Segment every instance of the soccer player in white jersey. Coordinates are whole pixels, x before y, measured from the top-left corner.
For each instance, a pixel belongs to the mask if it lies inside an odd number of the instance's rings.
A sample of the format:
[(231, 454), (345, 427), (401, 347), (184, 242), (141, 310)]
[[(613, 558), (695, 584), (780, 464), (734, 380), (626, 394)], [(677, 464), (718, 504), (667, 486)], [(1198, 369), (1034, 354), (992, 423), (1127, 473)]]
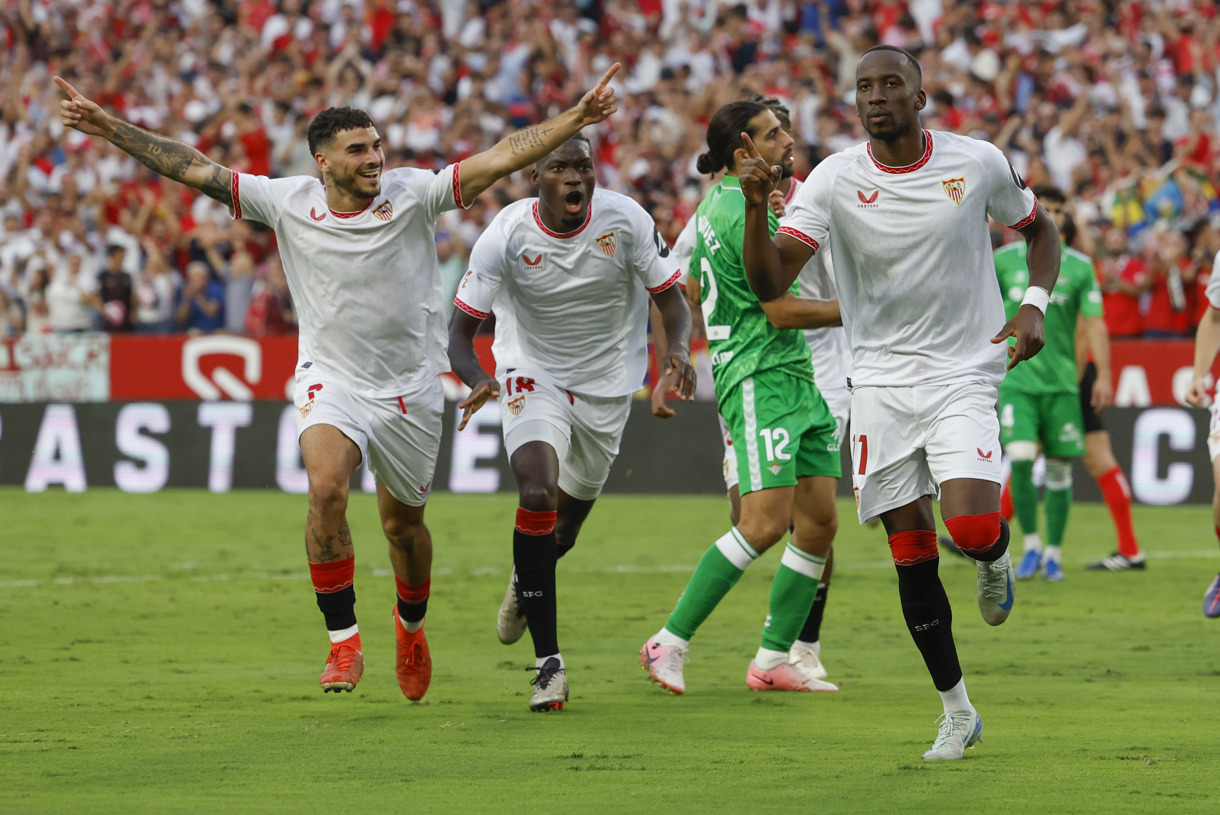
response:
[[(471, 388), (460, 427), (490, 398), (499, 398), (506, 449), (520, 491), (513, 542), (514, 571), (497, 622), (497, 635), (506, 645), (519, 639), (529, 625), (536, 661), (531, 711), (562, 709), (568, 697), (566, 666), (558, 645), (555, 588), (556, 560), (570, 551), (607, 478), (626, 424), (634, 392), (642, 385), (647, 366), (648, 294), (659, 308), (670, 342), (668, 358), (657, 363), (680, 398), (691, 400), (696, 379), (689, 357), (691, 314), (677, 284), (681, 272), (648, 212), (627, 196), (595, 188), (594, 162), (589, 141), (578, 135), (536, 163), (530, 174), (540, 194), (504, 207), (475, 244), (451, 316), (449, 353), (453, 371)], [(494, 378), (481, 368), (472, 342), (481, 324), (493, 311), (496, 317), (493, 351), (497, 368)]]
[[(940, 580), (932, 497), (939, 493), (942, 517), (957, 546), (978, 562), (978, 603), (985, 622), (998, 626), (1011, 612), (1013, 578), (1006, 525), (999, 512), (1000, 462), (997, 387), (1005, 372), (1005, 341), (1015, 336), (1008, 367), (1035, 355), (1044, 343), (1043, 317), (1059, 268), (1059, 239), (1054, 224), (998, 149), (986, 142), (920, 128), (919, 113), (926, 103), (918, 62), (902, 49), (881, 45), (866, 52), (857, 64), (856, 104), (869, 141), (821, 161), (799, 191), (773, 241), (767, 234), (767, 199), (780, 173), (759, 156), (747, 136), (742, 137), (753, 157), (742, 171), (747, 227), (743, 251), (752, 288), (764, 303), (781, 295), (818, 248), (831, 245), (842, 316), (852, 354), (851, 402), (853, 481), (861, 522), (879, 516), (889, 536), (905, 621), (941, 696), (944, 710), (937, 737), (924, 759), (957, 759), (982, 736), (982, 722), (968, 698), (951, 629), (952, 610)], [(1029, 245), (1030, 288), (1016, 316), (1006, 324), (993, 264), (987, 221), (988, 214), (1022, 232)]]
[(299, 440), (309, 485), (306, 550), (318, 606), (324, 616), (332, 645), (319, 683), (324, 691), (352, 690), (363, 673), (363, 654), (354, 608), (354, 548), (346, 518), (350, 480), (364, 459), (376, 477), (378, 505), (399, 595), (394, 610), (397, 680), (407, 699), (420, 700), (429, 686), (432, 668), (423, 626), (430, 585), (432, 542), (423, 517), (439, 446), (443, 397), (438, 377), (446, 368), (443, 292), (436, 271), (434, 229), (440, 213), (465, 206), (497, 180), (536, 161), (585, 127), (616, 112), (614, 91), (607, 87), (617, 64), (574, 107), (544, 123), (515, 132), (490, 149), (437, 172), (408, 168), (385, 171), (381, 137), (366, 113), (350, 108), (328, 108), (312, 120), (307, 137), (322, 179), (305, 176), (274, 180), (232, 171), (185, 144), (145, 131), (107, 113), (58, 76), (54, 80), (68, 97), (60, 106), (62, 124), (105, 139), (159, 174), (200, 191), (229, 207), (234, 218), (260, 221), (274, 230), (300, 325), (296, 394)]
[[(1212, 365), (1220, 348), (1220, 253), (1214, 261), (1212, 274), (1205, 291), (1208, 304), (1204, 315), (1200, 322), (1196, 337), (1192, 381), (1186, 397), (1188, 403), (1201, 407), (1208, 404), (1208, 379)], [(1208, 448), (1213, 470), (1214, 488), (1212, 507), (1215, 534), (1220, 540), (1220, 400), (1211, 399)], [(1203, 603), (1204, 615), (1210, 618), (1220, 618), (1220, 575), (1216, 576), (1205, 592)]]

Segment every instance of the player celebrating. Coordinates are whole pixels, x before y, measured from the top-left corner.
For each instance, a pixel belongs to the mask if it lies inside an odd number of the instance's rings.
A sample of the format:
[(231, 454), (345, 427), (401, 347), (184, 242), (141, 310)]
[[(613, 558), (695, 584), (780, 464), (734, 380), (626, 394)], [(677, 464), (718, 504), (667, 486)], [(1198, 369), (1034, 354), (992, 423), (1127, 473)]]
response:
[[(1024, 534), (1024, 555), (1014, 577), (1027, 580), (1040, 571), (1047, 580), (1062, 581), (1061, 548), (1072, 498), (1072, 459), (1083, 457), (1085, 445), (1076, 356), (1077, 316), (1083, 317), (1083, 329), (1094, 358), (1102, 361), (1102, 370), (1109, 371), (1109, 346), (1100, 293), (1090, 257), (1068, 247), (1066, 238), (1061, 246), (1061, 264), (1055, 295), (1049, 303), (1045, 320), (1046, 346), (1039, 355), (1008, 373), (999, 389), (1001, 442), (1012, 467), (1011, 491), (1015, 513)], [(994, 253), (995, 266), (1007, 318), (1015, 318), (1030, 279), (1025, 242), (1006, 244)], [(1043, 184), (1032, 191), (1055, 223), (1061, 237), (1067, 235), (1066, 195), (1056, 187)], [(1038, 493), (1033, 481), (1033, 469), (1040, 447), (1046, 458), (1046, 547), (1038, 533)], [(1095, 380), (1090, 404), (1099, 412), (1108, 407), (1114, 394), (1107, 376)]]
[(835, 691), (837, 687), (814, 676), (789, 653), (810, 611), (837, 526), (834, 491), (840, 468), (835, 423), (816, 388), (808, 347), (796, 328), (839, 323), (837, 304), (806, 301), (789, 292), (764, 304), (749, 291), (741, 258), (743, 211), (738, 172), (747, 155), (737, 135), (744, 130), (754, 134), (772, 162), (780, 163), (794, 142), (773, 113), (761, 103), (745, 101), (724, 105), (712, 117), (707, 132), (708, 151), (698, 158), (699, 172), (712, 173), (725, 168), (723, 180), (707, 194), (696, 213), (698, 237), (691, 263), (698, 277), (719, 410), (731, 436), (742, 496), (739, 522), (707, 550), (664, 627), (641, 647), (641, 660), (651, 679), (676, 694), (685, 692), (684, 657), (694, 633), (755, 559), (782, 538), (794, 519), (796, 527), (773, 580), (769, 613), (760, 648), (747, 671), (747, 686), (754, 690)]
[[(856, 73), (856, 110), (870, 137), (866, 143), (826, 158), (816, 167), (792, 203), (773, 241), (769, 234), (767, 200), (781, 172), (743, 135), (751, 155), (740, 174), (746, 201), (744, 259), (751, 286), (764, 303), (782, 297), (814, 252), (824, 244), (834, 248), (835, 276), (852, 357), (851, 407), (853, 479), (861, 522), (880, 516), (890, 539), (904, 618), (942, 699), (944, 711), (936, 740), (924, 759), (957, 759), (982, 736), (982, 723), (968, 697), (951, 630), (952, 610), (940, 579), (932, 497), (940, 492), (942, 517), (957, 546), (978, 562), (978, 603), (985, 621), (995, 626), (1007, 620), (1013, 601), (1007, 525), (999, 514), (1000, 466), (996, 388), (1004, 373), (1004, 351), (997, 345), (1015, 335), (1009, 367), (1036, 354), (1044, 343), (1042, 319), (1059, 267), (1059, 242), (1055, 225), (994, 145), (949, 133), (923, 131), (918, 117), (926, 102), (919, 65), (909, 52), (880, 45), (862, 55)], [(985, 216), (989, 214), (1021, 231), (1029, 244), (1030, 287), (1015, 318), (1005, 325)]]
[[(577, 135), (536, 163), (529, 174), (540, 195), (504, 207), (475, 244), (450, 323), (450, 358), (453, 370), (471, 389), (458, 430), (490, 398), (499, 398), (506, 450), (520, 491), (513, 542), (514, 572), (497, 623), (498, 638), (507, 644), (519, 640), (528, 624), (537, 657), (531, 711), (562, 709), (568, 697), (568, 679), (557, 636), (556, 561), (571, 549), (607, 478), (626, 425), (634, 392), (641, 386), (647, 367), (647, 294), (651, 294), (662, 315), (670, 342), (668, 359), (657, 361), (681, 399), (692, 400), (696, 377), (689, 358), (691, 317), (677, 283), (680, 271), (651, 218), (638, 203), (621, 194), (596, 188), (591, 143)], [(472, 342), (479, 327), (492, 311), (497, 315), (493, 351), (497, 368), (495, 378), (481, 368)]]
[[(1208, 378), (1212, 364), (1220, 350), (1220, 253), (1214, 258), (1212, 274), (1205, 291), (1208, 304), (1196, 334), (1192, 381), (1186, 397), (1189, 403), (1201, 407), (1208, 403)], [(1215, 534), (1220, 539), (1220, 400), (1212, 399), (1210, 410), (1210, 426), (1208, 438), (1208, 448), (1212, 466), (1215, 486), (1212, 505)], [(1220, 575), (1217, 575), (1206, 591), (1203, 602), (1203, 613), (1210, 618), (1220, 618)]]
[(577, 105), (545, 123), (518, 131), (484, 152), (436, 172), (406, 168), (385, 171), (382, 141), (367, 113), (350, 108), (327, 108), (308, 127), (309, 146), (322, 177), (272, 179), (231, 171), (191, 147), (141, 129), (112, 116), (57, 76), (54, 80), (68, 97), (59, 110), (64, 125), (104, 138), (159, 174), (202, 192), (229, 207), (234, 218), (260, 221), (274, 229), (300, 326), (296, 392), (299, 441), (310, 487), (305, 546), (318, 605), (324, 616), (332, 646), (319, 682), (324, 691), (352, 691), (363, 673), (363, 653), (354, 608), (354, 547), (345, 515), (352, 472), (366, 459), (377, 480), (378, 506), (399, 596), (394, 611), (397, 680), (408, 699), (419, 700), (427, 690), (433, 670), (423, 626), (430, 585), (432, 540), (423, 518), (439, 446), (443, 397), (438, 375), (446, 369), (443, 306), (434, 245), (434, 227), (441, 212), (464, 206), (499, 179), (541, 158), (587, 125), (599, 122), (615, 112), (615, 93), (606, 85), (619, 67), (616, 63)]

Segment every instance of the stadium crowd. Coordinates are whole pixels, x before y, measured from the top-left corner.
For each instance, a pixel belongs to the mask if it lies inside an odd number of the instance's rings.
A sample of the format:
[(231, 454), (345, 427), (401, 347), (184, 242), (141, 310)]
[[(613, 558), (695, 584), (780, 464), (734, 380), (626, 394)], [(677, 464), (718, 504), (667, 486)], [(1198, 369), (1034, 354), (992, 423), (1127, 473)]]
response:
[[(786, 100), (801, 147), (796, 171), (802, 177), (820, 158), (866, 138), (854, 111), (853, 69), (862, 51), (881, 42), (906, 48), (920, 59), (929, 96), (923, 124), (988, 140), (1003, 148), (1027, 184), (1054, 183), (1073, 195), (1074, 247), (1094, 257), (1112, 336), (1190, 337), (1207, 303), (1203, 294), (1220, 242), (1220, 17), (1212, 0), (1081, 0), (1077, 2), (962, 2), (958, 0), (500, 0), (243, 0), (8, 0), (0, 11), (0, 32), (8, 57), (0, 70), (0, 333), (100, 330), (283, 333), (295, 331), (291, 300), (270, 231), (230, 218), (223, 206), (157, 176), (118, 150), (61, 127), (53, 73), (70, 77), (82, 93), (136, 124), (194, 145), (228, 168), (273, 176), (318, 174), (303, 134), (312, 116), (330, 105), (366, 108), (384, 136), (387, 165), (437, 168), (491, 146), (511, 129), (541, 120), (565, 107), (616, 60), (626, 68), (616, 80), (622, 109), (594, 139), (600, 185), (636, 197), (673, 241), (709, 184), (694, 168), (710, 115), (722, 104), (759, 92)], [(470, 247), (500, 207), (532, 193), (519, 173), (440, 223), (436, 248), (450, 293), (463, 275)]]

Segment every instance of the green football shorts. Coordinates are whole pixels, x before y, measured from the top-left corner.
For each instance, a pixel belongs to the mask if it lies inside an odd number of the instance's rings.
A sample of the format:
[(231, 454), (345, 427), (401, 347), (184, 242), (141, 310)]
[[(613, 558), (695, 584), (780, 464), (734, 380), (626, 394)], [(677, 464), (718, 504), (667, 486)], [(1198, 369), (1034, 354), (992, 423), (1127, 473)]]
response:
[(1053, 458), (1078, 458), (1084, 455), (1083, 417), (1078, 393), (1031, 394), (1000, 386), (999, 404), (1002, 447), (1006, 447), (1013, 441), (1027, 441), (1040, 443), (1044, 454)]
[(760, 372), (742, 381), (720, 400), (719, 408), (732, 440), (731, 450), (735, 453), (741, 494), (769, 488), (795, 486), (797, 479), (810, 476), (840, 477), (841, 466), (836, 422), (813, 382), (795, 377), (777, 370)]

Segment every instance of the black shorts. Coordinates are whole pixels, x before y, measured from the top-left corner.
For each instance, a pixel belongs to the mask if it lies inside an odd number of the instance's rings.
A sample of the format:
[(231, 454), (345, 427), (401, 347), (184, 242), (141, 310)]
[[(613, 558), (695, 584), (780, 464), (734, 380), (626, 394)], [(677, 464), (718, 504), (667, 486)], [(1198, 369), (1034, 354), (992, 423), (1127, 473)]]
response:
[(1080, 383), (1079, 393), (1083, 417), (1083, 425), (1085, 434), (1106, 430), (1101, 418), (1091, 406), (1091, 394), (1096, 381), (1097, 373), (1095, 364), (1091, 361), (1086, 364)]

